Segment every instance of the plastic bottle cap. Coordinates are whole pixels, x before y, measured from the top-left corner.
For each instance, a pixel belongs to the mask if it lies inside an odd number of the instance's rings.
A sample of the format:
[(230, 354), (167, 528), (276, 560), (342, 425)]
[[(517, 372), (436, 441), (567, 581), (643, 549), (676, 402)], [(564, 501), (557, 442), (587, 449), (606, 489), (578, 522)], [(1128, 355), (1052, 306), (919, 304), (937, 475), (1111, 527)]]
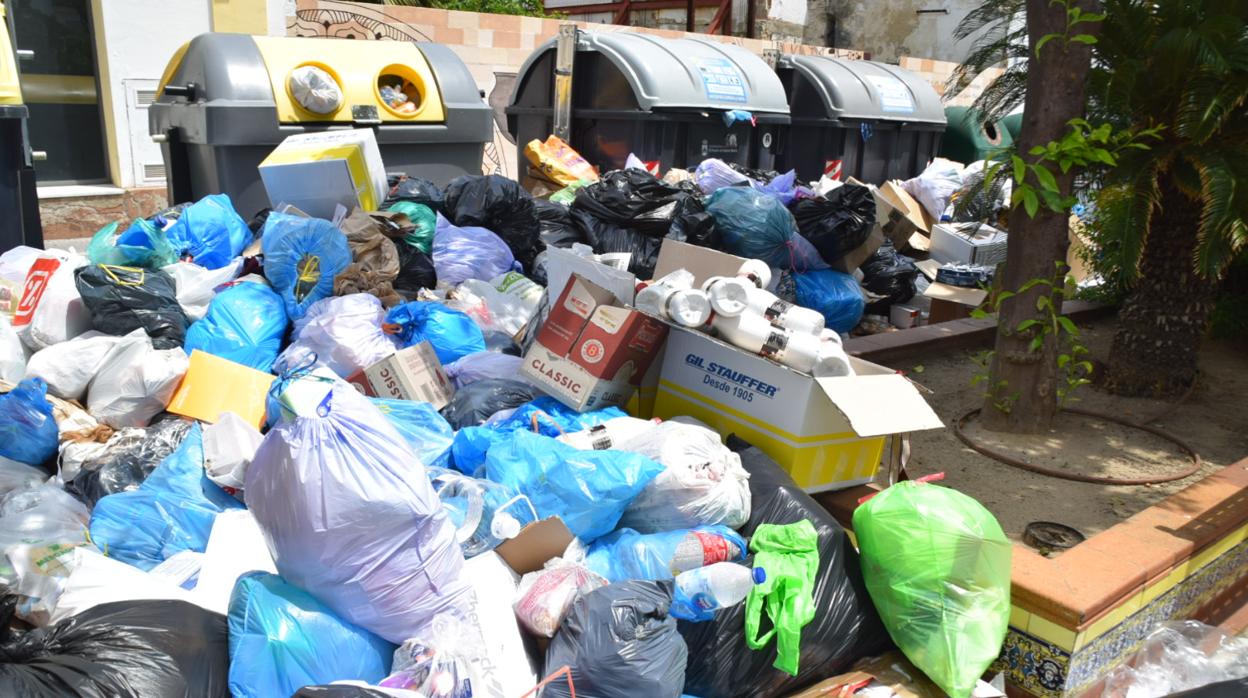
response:
[(753, 580), (755, 584), (763, 584), (766, 580), (766, 573), (764, 568), (760, 567), (755, 567), (752, 571)]
[(495, 538), (506, 540), (516, 537), (520, 533), (521, 527), (519, 521), (513, 516), (504, 512), (499, 512), (495, 514), (491, 523), (491, 532)]

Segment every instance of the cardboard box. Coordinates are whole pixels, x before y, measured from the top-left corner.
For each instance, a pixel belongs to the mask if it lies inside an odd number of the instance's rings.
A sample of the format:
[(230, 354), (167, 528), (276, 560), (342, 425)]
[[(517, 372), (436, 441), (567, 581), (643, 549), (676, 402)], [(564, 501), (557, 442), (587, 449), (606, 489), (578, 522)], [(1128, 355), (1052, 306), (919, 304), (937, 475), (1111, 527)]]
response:
[(358, 373), (347, 379), (365, 394), (376, 397), (429, 402), (436, 410), (446, 406), (454, 394), (454, 387), (437, 357), (432, 345), (427, 340), (398, 351), (363, 370), (363, 377)]
[(969, 264), (983, 266), (994, 266), (1005, 261), (1008, 237), (1006, 233), (986, 224), (972, 223), (941, 223), (934, 226), (931, 233), (930, 257), (943, 264)]
[[(872, 193), (876, 207), (876, 229), (872, 234), (873, 239), (878, 235), (880, 242), (876, 249), (883, 243), (883, 239), (887, 238), (899, 252), (908, 248), (911, 237), (920, 229), (904, 214), (906, 213), (884, 196), (879, 187), (871, 184), (863, 184), (851, 177), (847, 182), (868, 187)], [(840, 269), (848, 273), (859, 266), (870, 254), (874, 253), (874, 249), (849, 269)]]
[(522, 373), (545, 391), (574, 409), (583, 411), (627, 403), (637, 389), (668, 334), (666, 325), (623, 305), (614, 294), (574, 273), (558, 297), (522, 364)]
[(546, 562), (554, 558), (562, 556), (574, 539), (573, 535), (559, 517), (552, 516), (548, 518), (526, 525), (516, 537), (504, 541), (493, 550), (513, 570), (520, 575), (542, 569)]
[(928, 322), (932, 324), (970, 317), (971, 311), (983, 304), (988, 295), (987, 291), (977, 288), (960, 287), (933, 281), (925, 291), (923, 295), (931, 300)]
[(925, 235), (929, 234), (936, 221), (926, 209), (915, 199), (906, 192), (899, 181), (889, 181), (881, 185), (879, 190), (884, 199), (900, 212), (919, 232)]
[(298, 134), (287, 137), (259, 166), (259, 171), (271, 204), (275, 208), (284, 203), (293, 205), (314, 217), (332, 219), (337, 206), (341, 205), (349, 211), (357, 207), (367, 211), (377, 210), (384, 199), (388, 188), (384, 166), (372, 129), (355, 129)]
[(694, 416), (724, 435), (735, 434), (772, 456), (806, 491), (813, 492), (841, 489), (870, 482), (876, 474), (887, 435), (943, 427), (941, 422), (913, 385), (890, 369), (850, 357), (857, 376), (818, 379), (692, 330), (673, 329), (669, 336), (656, 399), (655, 416), (665, 419), (683, 415)]
[(265, 419), (267, 393), (276, 376), (199, 350), (192, 350), (187, 371), (166, 409), (172, 413), (214, 424), (222, 412), (233, 412), (256, 429), (262, 429)]

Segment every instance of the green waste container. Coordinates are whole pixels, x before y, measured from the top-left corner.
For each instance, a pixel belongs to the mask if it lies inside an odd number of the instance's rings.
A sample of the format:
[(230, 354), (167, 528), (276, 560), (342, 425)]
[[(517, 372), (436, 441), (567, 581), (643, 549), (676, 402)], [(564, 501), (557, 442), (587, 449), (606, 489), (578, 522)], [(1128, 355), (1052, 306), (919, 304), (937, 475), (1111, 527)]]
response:
[(947, 107), (945, 111), (948, 124), (940, 150), (940, 156), (964, 164), (992, 158), (1011, 147), (1014, 142), (1014, 137), (1005, 123), (1010, 117), (997, 122), (987, 122), (979, 111), (968, 107)]

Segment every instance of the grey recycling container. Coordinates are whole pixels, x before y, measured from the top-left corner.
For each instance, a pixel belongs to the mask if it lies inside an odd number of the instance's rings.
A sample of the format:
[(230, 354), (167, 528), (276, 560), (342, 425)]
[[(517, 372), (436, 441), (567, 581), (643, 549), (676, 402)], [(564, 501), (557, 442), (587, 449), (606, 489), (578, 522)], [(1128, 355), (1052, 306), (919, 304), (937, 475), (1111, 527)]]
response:
[[(635, 33), (577, 32), (571, 75), (571, 115), (568, 142), (589, 162), (604, 171), (623, 167), (630, 152), (646, 162), (658, 161), (661, 171), (674, 167), (691, 168), (710, 157), (750, 167), (771, 169), (790, 110), (777, 74), (757, 55), (739, 46), (696, 38), (670, 39)], [(537, 48), (521, 67), (507, 112), (508, 130), (516, 141), (522, 177), (529, 164), (523, 153), (526, 143), (555, 133), (556, 38)], [(748, 110), (754, 119), (726, 124), (725, 113), (731, 110)]]
[(947, 121), (937, 92), (921, 77), (896, 66), (870, 61), (843, 59), (825, 56), (783, 55), (775, 68), (784, 86), (790, 105), (792, 122), (777, 166), (779, 170), (795, 169), (802, 180), (818, 180), (825, 172), (843, 181), (851, 177), (867, 183), (880, 184), (889, 179), (905, 179), (918, 175), (938, 152)]
[[(149, 114), (149, 131), (162, 146), (171, 203), (195, 200), (210, 193), (226, 192), (245, 219), (269, 204), (257, 167), (286, 136), (314, 131), (366, 127), (373, 128), (387, 172), (423, 177), (441, 185), (462, 174), (480, 174), (484, 144), (493, 139), (493, 112), (484, 101), (465, 64), (447, 46), (430, 43), (250, 36), (238, 34), (212, 33), (200, 35), (181, 48), (170, 61)], [(341, 95), (337, 102), (310, 102), (292, 81), (298, 70), (311, 67), (330, 77)], [(385, 86), (402, 91), (412, 107), (399, 110), (382, 98)]]

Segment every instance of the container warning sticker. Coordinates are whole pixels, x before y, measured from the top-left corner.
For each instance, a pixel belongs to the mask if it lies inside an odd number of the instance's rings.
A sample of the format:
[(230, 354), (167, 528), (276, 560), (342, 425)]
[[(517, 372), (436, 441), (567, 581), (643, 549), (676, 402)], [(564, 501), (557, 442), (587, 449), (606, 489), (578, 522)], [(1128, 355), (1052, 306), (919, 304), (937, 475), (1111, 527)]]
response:
[(705, 58), (699, 60), (698, 64), (707, 97), (713, 101), (743, 103), (747, 102), (747, 93), (744, 80), (737, 68), (729, 60), (721, 58)]
[(867, 80), (871, 82), (879, 96), (881, 110), (885, 112), (902, 113), (912, 113), (916, 110), (912, 95), (903, 82), (893, 76), (867, 76)]

